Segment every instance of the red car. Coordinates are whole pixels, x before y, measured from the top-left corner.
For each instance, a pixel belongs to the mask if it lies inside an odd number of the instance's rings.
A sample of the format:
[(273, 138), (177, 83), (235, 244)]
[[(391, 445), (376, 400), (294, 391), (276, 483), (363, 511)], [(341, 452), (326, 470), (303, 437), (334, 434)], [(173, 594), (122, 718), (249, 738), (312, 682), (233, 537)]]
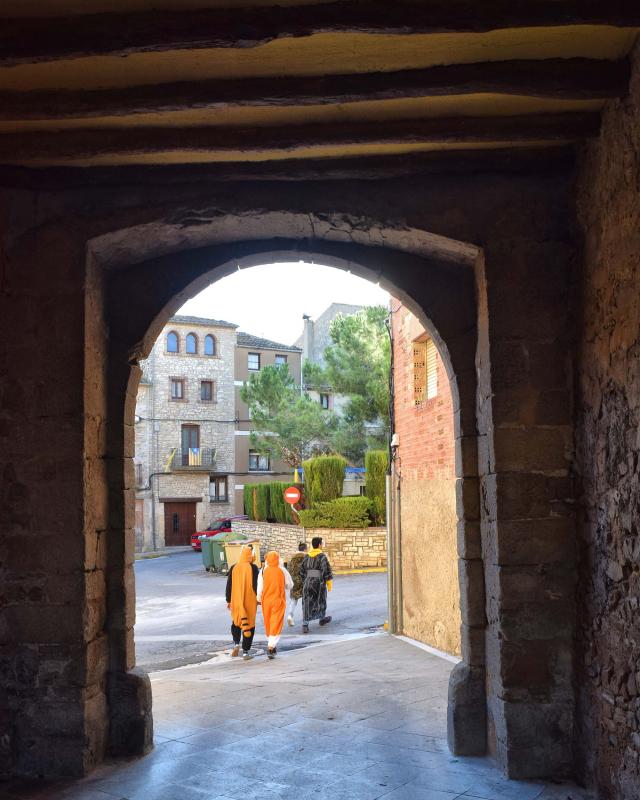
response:
[(236, 515), (238, 516), (227, 517), (216, 520), (203, 531), (194, 532), (191, 536), (191, 546), (196, 551), (201, 551), (201, 544), (198, 537), (202, 536), (213, 537), (220, 533), (232, 531), (231, 524), (232, 520), (245, 520), (249, 518), (245, 515)]

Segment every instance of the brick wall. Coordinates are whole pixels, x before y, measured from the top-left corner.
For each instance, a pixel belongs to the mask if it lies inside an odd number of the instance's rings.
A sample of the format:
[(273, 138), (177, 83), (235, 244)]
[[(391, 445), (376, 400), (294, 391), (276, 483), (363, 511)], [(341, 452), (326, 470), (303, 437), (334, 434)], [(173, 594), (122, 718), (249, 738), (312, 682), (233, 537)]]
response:
[(299, 542), (305, 541), (310, 548), (312, 537), (321, 536), (324, 541), (324, 549), (328, 556), (334, 570), (373, 568), (387, 567), (387, 545), (386, 528), (352, 529), (306, 529), (299, 526), (250, 521), (232, 521), (232, 530), (259, 539), (263, 550), (277, 550), (285, 561), (297, 551)]
[(413, 342), (426, 334), (419, 320), (394, 298), (392, 305), (394, 364), (394, 430), (400, 439), (396, 454), (396, 469), (400, 476), (401, 535), (403, 581), (403, 632), (407, 635), (454, 654), (460, 654), (460, 612), (456, 539), (455, 470), (453, 411), (450, 386), (442, 360), (436, 354), (437, 394), (416, 406), (414, 394), (414, 367)]
[(399, 453), (403, 477), (417, 479), (447, 478), (452, 480), (455, 476), (455, 461), (452, 399), (447, 375), (441, 358), (436, 355), (438, 395), (416, 406), (414, 396), (413, 340), (425, 335), (425, 330), (417, 318), (396, 300), (392, 300), (393, 313), (394, 359), (394, 398), (395, 432), (399, 435), (400, 443)]

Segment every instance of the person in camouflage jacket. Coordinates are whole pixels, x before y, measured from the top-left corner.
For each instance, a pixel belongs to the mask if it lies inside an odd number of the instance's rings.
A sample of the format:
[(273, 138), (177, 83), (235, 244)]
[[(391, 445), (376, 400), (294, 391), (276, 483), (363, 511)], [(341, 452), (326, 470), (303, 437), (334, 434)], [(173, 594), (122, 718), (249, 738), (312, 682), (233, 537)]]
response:
[(290, 598), (291, 602), (287, 621), (289, 626), (294, 626), (294, 613), (297, 606), (298, 602), (302, 597), (303, 587), (303, 582), (300, 573), (300, 569), (307, 550), (307, 544), (301, 541), (298, 546), (298, 551), (289, 561), (287, 565), (288, 570), (293, 580), (293, 587), (290, 592)]

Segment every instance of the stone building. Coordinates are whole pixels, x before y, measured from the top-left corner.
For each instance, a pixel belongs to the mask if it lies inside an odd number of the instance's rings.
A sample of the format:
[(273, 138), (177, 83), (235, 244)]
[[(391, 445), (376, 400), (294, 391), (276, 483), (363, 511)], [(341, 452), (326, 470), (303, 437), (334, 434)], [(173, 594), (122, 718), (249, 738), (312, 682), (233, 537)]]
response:
[[(302, 349), (302, 363), (308, 361), (321, 367), (325, 367), (324, 350), (331, 345), (330, 326), (334, 319), (339, 315), (347, 316), (357, 313), (365, 306), (333, 302), (315, 321), (308, 315), (303, 315), (303, 331), (294, 344)], [(331, 386), (305, 386), (310, 398), (317, 400), (324, 408), (333, 409), (339, 414), (346, 402), (346, 398), (334, 392)]]
[(244, 509), (243, 492), (244, 484), (277, 481), (284, 481), (292, 479), (292, 469), (282, 461), (261, 454), (251, 449), (250, 440), (251, 426), (247, 405), (240, 399), (240, 389), (252, 374), (256, 374), (266, 366), (286, 364), (297, 385), (301, 383), (301, 352), (300, 348), (283, 344), (242, 332), (238, 332), (235, 353), (235, 406), (238, 422), (235, 432), (235, 470), (237, 474), (235, 485), (234, 513), (242, 514)]
[(393, 475), (391, 519), (395, 520), (397, 540), (402, 559), (402, 581), (399, 590), (399, 629), (406, 635), (453, 654), (460, 654), (460, 615), (458, 573), (454, 418), (450, 384), (444, 365), (435, 345), (418, 318), (399, 301), (392, 298), (390, 303), (393, 341)]
[(243, 266), (310, 259), (378, 281), (411, 310), (437, 345), (450, 381), (454, 420), (462, 659), (451, 674), (448, 703), (450, 747), (454, 753), (489, 753), (512, 778), (576, 776), (608, 800), (636, 800), (640, 793), (639, 441), (640, 129), (640, 9), (637, 2), (372, 2), (260, 4), (162, 1), (7, 0), (0, 5), (2, 32), (0, 68), (0, 553), (1, 607), (0, 776), (85, 775), (108, 755), (142, 754), (152, 747), (152, 700), (148, 676), (134, 666), (135, 418), (140, 366), (173, 313), (205, 286)]
[(174, 316), (167, 323), (143, 365), (143, 375), (138, 392), (135, 421), (136, 517), (136, 545), (143, 551), (165, 546), (189, 544), (192, 532), (202, 530), (216, 518), (234, 513), (235, 481), (235, 418), (234, 364), (237, 326), (223, 321), (185, 316)]
[(235, 324), (217, 320), (175, 315), (167, 323), (142, 366), (143, 371), (138, 391), (135, 420), (135, 449), (136, 506), (135, 519), (136, 549), (143, 551), (169, 546), (189, 544), (192, 532), (204, 529), (217, 518), (242, 513), (244, 484), (288, 479), (293, 471), (283, 463), (251, 450), (249, 411), (240, 398), (240, 389), (246, 380), (265, 366), (287, 363), (296, 383), (300, 383), (300, 349), (237, 331)]

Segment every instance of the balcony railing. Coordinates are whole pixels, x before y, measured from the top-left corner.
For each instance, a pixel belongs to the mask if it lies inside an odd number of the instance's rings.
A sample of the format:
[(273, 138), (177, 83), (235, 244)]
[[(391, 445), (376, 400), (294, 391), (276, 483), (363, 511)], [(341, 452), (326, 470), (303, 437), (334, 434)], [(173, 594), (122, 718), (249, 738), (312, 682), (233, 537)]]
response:
[(184, 469), (205, 470), (209, 470), (215, 467), (215, 456), (216, 452), (215, 448), (200, 447), (187, 449), (177, 448), (173, 449), (167, 462), (166, 471), (180, 470)]

